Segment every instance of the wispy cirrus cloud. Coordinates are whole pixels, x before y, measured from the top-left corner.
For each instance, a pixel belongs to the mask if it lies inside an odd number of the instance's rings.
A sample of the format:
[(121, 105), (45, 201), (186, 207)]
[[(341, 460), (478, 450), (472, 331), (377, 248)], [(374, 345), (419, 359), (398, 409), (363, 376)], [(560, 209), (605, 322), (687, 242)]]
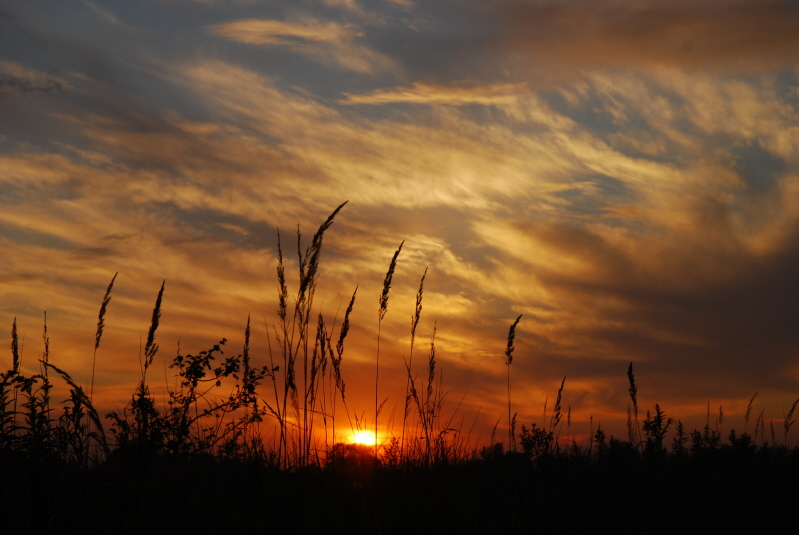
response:
[(333, 21), (324, 21), (306, 16), (294, 21), (284, 21), (269, 19), (246, 19), (214, 25), (209, 28), (212, 34), (234, 41), (258, 46), (281, 47), (309, 57), (319, 63), (327, 65), (332, 63), (344, 69), (362, 73), (378, 73), (390, 69), (393, 65), (392, 60), (359, 42), (363, 34), (356, 26), (337, 23)]
[(410, 87), (405, 87), (377, 90), (370, 93), (358, 95), (348, 94), (340, 101), (345, 104), (355, 104), (378, 105), (401, 103), (426, 104), (445, 104), (458, 106), (475, 104), (482, 105), (498, 105), (511, 104), (517, 102), (519, 93), (525, 91), (525, 84), (494, 84), (477, 86), (432, 84), (421, 82), (416, 82)]

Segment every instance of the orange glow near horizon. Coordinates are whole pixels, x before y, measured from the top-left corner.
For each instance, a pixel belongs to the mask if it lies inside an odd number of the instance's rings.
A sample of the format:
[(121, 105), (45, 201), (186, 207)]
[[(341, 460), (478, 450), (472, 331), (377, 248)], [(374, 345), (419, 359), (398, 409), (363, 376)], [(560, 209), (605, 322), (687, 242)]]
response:
[(375, 446), (375, 436), (373, 431), (360, 430), (353, 433), (353, 434), (350, 438), (350, 442), (354, 444), (358, 444), (370, 446)]

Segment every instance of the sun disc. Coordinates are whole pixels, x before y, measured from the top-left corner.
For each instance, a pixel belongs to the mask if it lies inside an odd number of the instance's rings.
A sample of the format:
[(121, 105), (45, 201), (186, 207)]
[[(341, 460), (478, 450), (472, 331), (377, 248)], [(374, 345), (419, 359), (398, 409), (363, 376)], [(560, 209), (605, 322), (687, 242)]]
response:
[(374, 433), (367, 431), (358, 431), (353, 434), (352, 439), (352, 443), (373, 446), (375, 443), (375, 438)]

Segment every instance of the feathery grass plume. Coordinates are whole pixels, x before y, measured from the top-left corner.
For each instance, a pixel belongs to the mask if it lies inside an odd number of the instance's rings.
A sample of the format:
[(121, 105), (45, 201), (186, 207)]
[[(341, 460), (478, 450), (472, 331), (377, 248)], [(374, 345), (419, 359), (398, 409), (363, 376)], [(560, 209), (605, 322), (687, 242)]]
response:
[[(316, 334), (312, 344), (310, 340), (310, 323), (312, 315), (313, 300), (318, 279), (320, 258), (324, 233), (332, 224), (337, 214), (348, 202), (344, 202), (336, 208), (314, 234), (311, 244), (303, 252), (301, 231), (297, 227), (297, 244), (299, 284), (291, 317), (288, 313), (288, 294), (280, 235), (279, 230), (277, 235), (278, 257), (277, 273), (278, 279), (278, 308), (279, 326), (272, 328), (282, 355), (284, 371), (282, 397), (272, 374), (275, 396), (275, 406), (267, 405), (268, 409), (277, 419), (280, 427), (279, 446), (277, 457), (278, 464), (286, 468), (289, 466), (289, 440), (298, 440), (298, 447), (294, 452), (299, 463), (304, 465), (307, 460), (304, 454), (309, 449), (302, 444), (310, 431), (303, 423), (309, 420), (309, 404), (311, 396), (316, 396), (316, 389), (322, 388), (324, 393), (324, 385), (316, 382), (316, 375), (322, 368), (315, 370), (314, 366), (319, 365), (326, 369), (327, 361), (323, 359), (315, 363), (311, 354), (313, 344), (316, 348), (317, 356), (321, 342), (319, 336), (325, 336), (325, 355), (332, 354), (332, 345), (326, 332)], [(296, 366), (301, 363), (302, 367), (301, 379)], [(293, 410), (294, 423), (287, 415)], [(278, 370), (271, 361), (272, 365), (271, 374)], [(289, 429), (289, 425), (297, 425), (296, 429)], [(270, 339), (270, 358), (273, 359)]]
[(20, 364), (20, 358), (19, 343), (17, 331), (16, 316), (13, 321), (11, 334), (12, 336), (11, 344), (12, 358), (12, 369), (11, 371), (13, 375), (19, 374)]
[[(765, 407), (758, 416), (755, 425), (754, 438), (756, 442), (758, 434), (763, 428), (764, 422), (764, 417)], [(760, 436), (761, 438), (761, 442), (765, 440), (765, 436), (762, 432)]]
[(244, 391), (248, 400), (252, 399), (255, 394), (254, 389), (251, 388), (250, 363), (249, 348), (251, 319), (248, 313), (247, 324), (245, 330), (245, 337), (242, 355), (243, 379), (242, 379)]
[(248, 428), (251, 422), (260, 422), (262, 418), (259, 410), (257, 392), (256, 388), (260, 377), (269, 376), (273, 373), (269, 367), (265, 367), (260, 370), (251, 368), (250, 357), (250, 349), (251, 319), (248, 313), (247, 324), (245, 330), (245, 338), (241, 357), (243, 376), (242, 374), (241, 403), (244, 408), (244, 412), (245, 416), (242, 420), (243, 425), (242, 434), (246, 444), (252, 444), (254, 440), (261, 440), (258, 436), (250, 437)]
[[(556, 446), (557, 446), (560, 432), (559, 428), (561, 425), (563, 415), (561, 411), (562, 395), (565, 384), (566, 377), (565, 375), (560, 386), (557, 394), (552, 416), (550, 422), (550, 432), (554, 437)], [(556, 435), (556, 429), (558, 430)]]
[[(338, 213), (349, 201), (345, 201), (334, 210), (313, 236), (311, 245), (306, 250), (305, 256), (300, 253), (300, 286), (299, 293), (301, 299), (306, 296), (312, 297), (312, 292), (316, 282), (319, 262), (324, 232), (331, 226), (335, 217)], [(298, 248), (299, 246), (300, 234), (298, 228)]]
[(11, 334), (12, 336), (11, 344), (12, 358), (12, 369), (9, 374), (13, 384), (13, 401), (12, 424), (12, 429), (16, 428), (16, 421), (19, 383), (22, 378), (20, 374), (20, 354), (19, 341), (17, 331), (16, 316), (13, 321)]
[(794, 411), (799, 403), (799, 398), (793, 404), (787, 414), (784, 418), (784, 444), (787, 449), (789, 445), (787, 437), (791, 427), (792, 427), (795, 422), (793, 418)]
[(73, 390), (73, 396), (80, 400), (81, 404), (86, 408), (89, 417), (94, 424), (97, 431), (89, 433), (89, 436), (95, 440), (101, 447), (105, 457), (108, 457), (110, 450), (101, 420), (96, 410), (88, 397), (84, 392), (82, 387), (76, 384), (69, 374), (52, 364), (42, 360), (41, 363), (45, 366), (52, 369), (58, 373)]
[(758, 392), (755, 392), (755, 393), (750, 400), (747, 406), (747, 408), (745, 414), (745, 428), (744, 433), (748, 432), (747, 431), (747, 427), (750, 417), (753, 405), (754, 400), (758, 394)]
[(282, 353), (284, 371), (284, 388), (282, 406), (279, 400), (275, 383), (275, 403), (276, 409), (271, 410), (277, 419), (280, 426), (280, 431), (278, 457), (278, 463), (280, 463), (287, 448), (287, 437), (286, 418), (289, 393), (296, 390), (292, 352), (293, 343), (289, 339), (289, 329), (287, 309), (288, 292), (285, 280), (285, 271), (279, 229), (277, 235), (277, 241), (278, 263), (277, 267), (278, 287), (278, 314), (282, 336), (275, 334)]
[[(257, 422), (261, 421), (258, 405), (254, 370), (251, 371), (249, 350), (251, 329), (251, 318), (249, 313), (245, 330), (245, 338), (241, 357), (242, 361), (242, 369), (243, 373), (242, 377), (241, 400), (244, 407), (245, 416), (243, 420), (243, 427), (242, 434), (246, 443), (250, 443), (249, 431), (248, 429), (251, 421)], [(249, 417), (250, 405), (252, 405), (252, 418)]]
[(511, 451), (515, 451), (515, 442), (512, 430), (511, 411), (511, 393), (510, 370), (510, 366), (512, 362), (514, 349), (515, 330), (522, 316), (521, 313), (509, 328), (506, 350), (505, 351), (507, 371), (507, 386), (508, 408), (508, 418), (509, 426), (508, 430), (509, 434), (509, 448)]
[(298, 342), (297, 351), (300, 343), (306, 348), (304, 368), (307, 377), (307, 339), (306, 335), (310, 320), (312, 304), (318, 277), (318, 269), (324, 233), (333, 223), (335, 216), (349, 201), (345, 201), (334, 210), (322, 224), (312, 238), (312, 242), (303, 255), (301, 248), (301, 235), (298, 224), (297, 236), (299, 279), (299, 287), (295, 305), (295, 319), (298, 323)]
[(158, 350), (158, 345), (154, 341), (156, 331), (159, 325), (161, 310), (161, 306), (165, 285), (165, 280), (164, 280), (157, 296), (152, 317), (144, 352), (145, 357), (144, 368), (144, 372), (151, 365), (155, 355)]
[(287, 308), (288, 292), (285, 280), (285, 271), (282, 252), (279, 229), (278, 228), (277, 237), (277, 244), (278, 258), (277, 273), (279, 288), (278, 297), (279, 301), (278, 312), (278, 316), (285, 322), (287, 315)]
[(43, 339), (45, 349), (40, 362), (40, 370), (39, 374), (23, 378), (20, 375), (21, 385), (21, 390), (26, 398), (22, 405), (22, 413), (24, 422), (23, 433), (20, 437), (20, 446), (27, 454), (33, 457), (48, 456), (55, 453), (54, 431), (52, 425), (50, 402), (50, 393), (52, 386), (49, 380), (47, 368), (41, 364), (49, 360), (49, 339), (47, 334), (46, 312), (44, 312)]
[(427, 387), (419, 394), (416, 387), (416, 382), (411, 373), (410, 369), (406, 362), (406, 370), (410, 384), (409, 395), (411, 399), (415, 404), (419, 418), (422, 436), (415, 439), (419, 460), (423, 458), (426, 464), (430, 466), (434, 447), (433, 438), (435, 422), (442, 403), (442, 397), (440, 393), (434, 395), (436, 364), (436, 357), (435, 338), (438, 324), (434, 323), (428, 360)]
[(327, 356), (329, 347), (328, 342), (329, 338), (323, 316), (320, 312), (318, 315), (317, 330), (311, 361), (310, 376), (310, 380), (306, 382), (304, 395), (305, 403), (305, 409), (303, 412), (303, 454), (306, 459), (310, 459), (310, 447), (312, 439), (314, 415), (316, 414), (316, 402), (320, 383), (324, 384), (318, 379), (320, 372), (326, 369)]
[(571, 428), (571, 407), (570, 404), (567, 408), (567, 440), (571, 440), (570, 426)]
[[(284, 422), (288, 393), (293, 377), (290, 373), (294, 369), (289, 364), (287, 360), (289, 356), (287, 310), (288, 291), (285, 280), (285, 273), (279, 228), (277, 234), (277, 242), (278, 262), (277, 267), (278, 289), (278, 315), (283, 336), (276, 335), (282, 353), (284, 369), (286, 374), (284, 378), (284, 394), (282, 408), (278, 399), (277, 386), (274, 380), (275, 402), (276, 409), (271, 410), (276, 417), (280, 426), (280, 438), (278, 456), (278, 463), (286, 446), (286, 427)], [(271, 357), (271, 341), (269, 341), (270, 347), (270, 359)], [(270, 361), (274, 370), (274, 361)]]
[(431, 346), (428, 361), (428, 371), (427, 394), (427, 403), (428, 405), (432, 403), (436, 363), (436, 354), (435, 339), (437, 331), (437, 322), (435, 322), (431, 342)]
[(12, 341), (11, 345), (12, 353), (12, 369), (0, 373), (0, 450), (10, 449), (15, 438), (16, 398), (16, 392), (19, 379), (17, 375), (18, 365), (18, 349), (16, 346), (16, 317), (12, 327)]
[(640, 426), (638, 418), (637, 387), (635, 381), (633, 370), (633, 365), (632, 361), (629, 365), (627, 373), (629, 384), (630, 385), (628, 391), (630, 395), (632, 403), (632, 413), (628, 405), (628, 432), (630, 443), (632, 444), (637, 448), (641, 446), (641, 439)]
[(386, 313), (390, 289), (398, 257), (404, 244), (404, 240), (403, 240), (394, 254), (391, 261), (383, 283), (383, 287), (379, 301), (379, 320), (382, 321)]
[(419, 289), (416, 295), (416, 301), (415, 312), (411, 319), (411, 335), (409, 359), (407, 365), (409, 375), (406, 381), (405, 403), (404, 408), (402, 434), (400, 444), (400, 452), (402, 458), (404, 454), (406, 426), (408, 414), (410, 407), (411, 396), (410, 395), (410, 378), (412, 367), (412, 362), (415, 336), (419, 321), (422, 309), (422, 303), (424, 284), (428, 268), (426, 267), (421, 278)]
[(416, 299), (415, 313), (411, 321), (411, 350), (412, 350), (415, 338), (415, 335), (420, 318), (422, 307), (422, 303), (424, 284), (428, 268), (426, 267), (421, 278), (419, 289), (417, 292)]
[(347, 307), (340, 331), (338, 340), (336, 344), (336, 355), (334, 367), (334, 370), (337, 383), (341, 381), (340, 367), (339, 368), (344, 350), (344, 342), (349, 332), (350, 326), (350, 315), (352, 312), (358, 288), (356, 285), (356, 288)]
[[(265, 329), (267, 332), (267, 340), (271, 371), (270, 376), (272, 380), (275, 407), (273, 407), (265, 400), (263, 400), (267, 409), (276, 418), (280, 430), (280, 434), (278, 438), (277, 464), (280, 465), (281, 459), (280, 455), (283, 450), (285, 445), (284, 436), (285, 425), (281, 408), (276, 376), (276, 372), (281, 368), (274, 365), (274, 357), (271, 344), (271, 338), (269, 335), (269, 326), (265, 314), (263, 318)], [(275, 328), (274, 333), (277, 340), (280, 341), (280, 338)]]
[[(165, 285), (164, 279), (158, 293), (153, 312), (144, 351), (144, 360), (141, 364), (141, 378), (136, 388), (130, 404), (136, 424), (133, 432), (135, 443), (139, 448), (161, 447), (160, 427), (162, 420), (149, 391), (146, 380), (146, 374), (154, 359), (159, 347), (155, 340), (155, 334), (160, 323), (161, 306)], [(123, 425), (123, 420), (115, 413), (111, 413), (118, 424)]]
[[(43, 336), (43, 344), (44, 346), (43, 359), (42, 359), (45, 363), (49, 362), (49, 339), (47, 327), (47, 318), (46, 311), (44, 311)], [(44, 374), (46, 374), (46, 367), (43, 371)]]
[(118, 272), (116, 272), (108, 286), (100, 308), (95, 338), (95, 344), (93, 354), (89, 399), (93, 399), (93, 388), (95, 376), (96, 362), (96, 355), (104, 329), (104, 319), (107, 307), (111, 299), (111, 292)]
[[(317, 385), (309, 385), (309, 381), (313, 382), (314, 378), (309, 378), (309, 371), (313, 374), (313, 369), (309, 369), (309, 364), (313, 367), (313, 363), (309, 363), (309, 331), (314, 297), (318, 278), (319, 265), (324, 233), (333, 223), (335, 217), (348, 201), (345, 201), (333, 211), (313, 236), (311, 244), (303, 254), (301, 250), (301, 236), (298, 226), (299, 287), (295, 304), (291, 339), (287, 369), (294, 379), (294, 387), (289, 390), (292, 397), (292, 405), (299, 421), (300, 402), (297, 398), (298, 392), (294, 367), (298, 357), (302, 356), (303, 374), (303, 381), (302, 418), (303, 422), (308, 421), (307, 417), (309, 408), (310, 396)], [(307, 428), (300, 430), (300, 440), (309, 439), (311, 430)], [(299, 459), (302, 464), (307, 463), (309, 455), (304, 455)], [(300, 444), (300, 452), (309, 452), (308, 448)], [(317, 344), (319, 340), (317, 336), (313, 344)]]
[[(44, 311), (43, 334), (43, 342), (44, 350), (42, 360), (45, 364), (49, 362), (49, 339), (47, 327), (47, 318), (46, 311)], [(50, 385), (48, 374), (48, 369), (46, 366), (42, 366), (41, 371), (43, 378), (44, 384), (46, 388), (45, 393), (49, 393)], [(48, 415), (50, 411), (50, 400), (48, 395), (46, 408)]]
[(375, 392), (375, 426), (374, 433), (375, 437), (374, 456), (377, 457), (378, 447), (378, 441), (377, 441), (379, 422), (379, 408), (378, 404), (379, 398), (379, 366), (381, 325), (387, 311), (387, 307), (390, 288), (398, 257), (404, 244), (403, 240), (394, 254), (391, 261), (383, 283), (383, 287), (379, 301), (378, 328), (376, 363)]
[(510, 427), (510, 444), (513, 452), (516, 450), (516, 436), (515, 432), (517, 424), (517, 413), (515, 412), (512, 417)]
[(425, 434), (427, 463), (430, 464), (433, 444), (431, 441), (434, 431), (437, 409), (441, 407), (434, 395), (436, 364), (436, 350), (435, 341), (437, 330), (437, 322), (434, 322), (434, 326), (432, 335), (428, 360), (428, 373), (427, 380), (426, 399), (423, 405), (424, 411), (424, 420), (423, 429)]
[[(45, 379), (43, 374), (20, 377), (20, 387), (23, 397), (22, 409), (23, 425), (16, 429), (22, 433), (18, 437), (18, 448), (32, 458), (45, 458), (54, 453), (54, 445), (49, 406), (49, 394), (51, 387), (49, 381)], [(40, 379), (42, 383), (39, 387)]]
[(333, 412), (333, 436), (335, 444), (335, 412), (336, 402), (335, 389), (339, 391), (351, 429), (352, 423), (346, 403), (345, 394), (345, 385), (341, 373), (341, 365), (344, 349), (344, 343), (350, 328), (350, 316), (352, 312), (358, 288), (357, 286), (347, 307), (340, 330), (338, 340), (335, 347), (335, 354), (331, 354), (332, 376), (336, 388), (331, 392)]

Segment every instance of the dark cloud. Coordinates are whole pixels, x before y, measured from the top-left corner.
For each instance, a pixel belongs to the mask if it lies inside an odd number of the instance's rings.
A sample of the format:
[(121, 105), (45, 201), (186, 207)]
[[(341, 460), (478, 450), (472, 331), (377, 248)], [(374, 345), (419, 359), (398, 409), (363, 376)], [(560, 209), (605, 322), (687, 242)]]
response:
[(96, 260), (111, 258), (118, 254), (118, 251), (112, 248), (104, 247), (87, 247), (83, 248), (79, 248), (71, 253), (76, 257), (85, 260), (95, 261)]
[(507, 52), (520, 51), (534, 58), (555, 62), (559, 65), (640, 67), (661, 66), (707, 68), (732, 73), (764, 72), (795, 65), (799, 56), (799, 5), (791, 2), (756, 2), (747, 0), (730, 2), (705, 1), (697, 2), (656, 0), (643, 2), (599, 2), (582, 0), (575, 2), (514, 2), (486, 9), (484, 14), (499, 24), (494, 40), (495, 45)]
[[(726, 256), (713, 250), (710, 244), (705, 252), (675, 246), (665, 253), (653, 250), (651, 254), (672, 258), (672, 262), (663, 262), (661, 272), (641, 267), (643, 259), (634, 257), (589, 230), (569, 227), (527, 229), (550, 243), (558, 243), (563, 254), (570, 256), (577, 254), (592, 267), (590, 272), (579, 274), (539, 270), (535, 273), (542, 283), (573, 311), (578, 311), (600, 320), (585, 323), (573, 322), (553, 345), (542, 339), (532, 341), (534, 355), (551, 355), (548, 366), (582, 374), (589, 369), (591, 375), (606, 373), (615, 358), (645, 362), (650, 374), (677, 378), (683, 376), (683, 382), (692, 385), (697, 395), (713, 396), (742, 382), (742, 376), (755, 385), (789, 387), (786, 372), (794, 365), (799, 341), (794, 319), (799, 316), (799, 283), (794, 275), (799, 269), (799, 225), (795, 227), (784, 248), (770, 255), (759, 257), (742, 253)], [(673, 281), (674, 265), (706, 264), (706, 269), (719, 271), (719, 279), (700, 282), (685, 268), (683, 280)], [(566, 361), (570, 339), (588, 343)], [(707, 385), (706, 378), (711, 375), (718, 381)]]
[(66, 239), (56, 234), (41, 230), (32, 226), (16, 225), (0, 221), (0, 232), (5, 240), (9, 241), (17, 245), (32, 245), (61, 251), (78, 249), (78, 243)]
[(65, 91), (63, 84), (57, 79), (50, 77), (26, 78), (17, 77), (7, 74), (0, 74), (0, 98), (7, 98), (13, 96), (19, 96), (35, 94), (35, 93), (52, 95), (57, 94), (63, 94)]

